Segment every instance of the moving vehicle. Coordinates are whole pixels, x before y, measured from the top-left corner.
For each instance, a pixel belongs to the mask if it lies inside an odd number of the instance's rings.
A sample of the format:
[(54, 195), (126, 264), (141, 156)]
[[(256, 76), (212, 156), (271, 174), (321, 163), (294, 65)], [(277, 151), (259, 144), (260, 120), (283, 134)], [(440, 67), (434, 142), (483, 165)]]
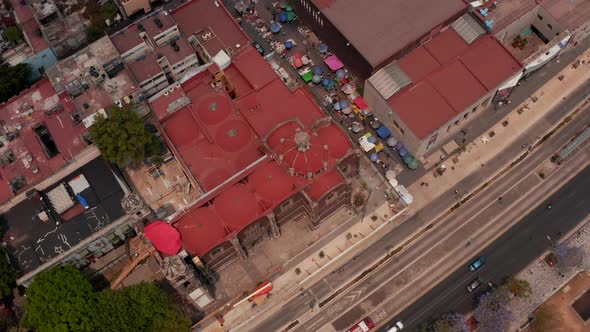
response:
[(482, 256), (478, 258), (469, 265), (469, 270), (473, 272), (478, 270), (480, 268), (486, 263), (486, 259)]
[(398, 332), (402, 330), (404, 326), (400, 320), (393, 325), (389, 326), (386, 328), (386, 332)]
[(479, 276), (478, 278), (474, 280), (466, 287), (468, 292), (471, 293), (476, 289), (483, 284), (483, 282)]
[(365, 332), (369, 331), (375, 326), (373, 320), (369, 317), (365, 317), (365, 318), (353, 326), (349, 329), (348, 328), (348, 332)]

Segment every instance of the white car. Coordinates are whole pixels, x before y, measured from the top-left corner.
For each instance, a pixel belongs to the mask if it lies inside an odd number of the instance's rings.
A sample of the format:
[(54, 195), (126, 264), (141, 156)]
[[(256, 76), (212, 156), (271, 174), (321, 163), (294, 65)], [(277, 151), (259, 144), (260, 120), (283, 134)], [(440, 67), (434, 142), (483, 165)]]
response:
[(397, 332), (402, 330), (404, 326), (401, 321), (399, 321), (394, 324), (394, 325), (387, 327), (386, 331), (389, 332)]

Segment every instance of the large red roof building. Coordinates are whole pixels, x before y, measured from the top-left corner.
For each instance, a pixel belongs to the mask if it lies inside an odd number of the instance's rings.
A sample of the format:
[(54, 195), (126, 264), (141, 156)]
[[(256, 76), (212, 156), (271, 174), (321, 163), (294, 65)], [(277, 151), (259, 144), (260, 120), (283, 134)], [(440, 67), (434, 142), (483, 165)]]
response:
[(393, 129), (394, 135), (401, 140), (412, 155), (420, 157), (437, 147), (450, 135), (461, 129), (463, 123), (477, 115), (478, 111), (488, 106), (494, 98), (498, 99), (506, 95), (522, 75), (522, 65), (493, 37), (487, 34), (467, 13), (436, 36), (401, 59), (388, 65), (369, 78), (365, 85), (365, 99), (374, 109), (375, 115), (387, 126)]
[(324, 114), (306, 91), (302, 89), (291, 91), (253, 47), (245, 46), (234, 56), (230, 65), (222, 71), (215, 64), (176, 87), (155, 95), (150, 102), (165, 139), (194, 182), (204, 194), (186, 213), (176, 216), (173, 221), (181, 235), (183, 246), (191, 255), (200, 257), (212, 267), (218, 269), (236, 257), (246, 257), (248, 250), (266, 236), (279, 236), (281, 226), (306, 215), (314, 228), (326, 217), (341, 207), (350, 204), (350, 180), (358, 175), (358, 156), (346, 134)]

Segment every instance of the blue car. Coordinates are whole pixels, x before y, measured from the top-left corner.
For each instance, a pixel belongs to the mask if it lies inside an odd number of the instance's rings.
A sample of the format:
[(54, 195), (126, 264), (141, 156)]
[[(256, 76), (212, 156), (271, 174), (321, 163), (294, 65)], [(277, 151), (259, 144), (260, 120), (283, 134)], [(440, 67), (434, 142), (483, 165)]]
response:
[(469, 265), (470, 272), (471, 271), (475, 271), (477, 270), (486, 263), (486, 259), (483, 257), (479, 257)]

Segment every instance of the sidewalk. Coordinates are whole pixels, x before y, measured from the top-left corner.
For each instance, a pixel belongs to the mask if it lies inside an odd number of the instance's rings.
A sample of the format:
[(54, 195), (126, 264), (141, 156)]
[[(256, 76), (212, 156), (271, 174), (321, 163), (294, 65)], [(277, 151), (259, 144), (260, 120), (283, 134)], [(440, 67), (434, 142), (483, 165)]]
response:
[(586, 257), (580, 269), (571, 271), (562, 276), (553, 268), (548, 266), (543, 260), (547, 253), (545, 253), (517, 275), (516, 278), (526, 280), (530, 284), (532, 291), (531, 297), (524, 299), (516, 298), (512, 300), (511, 306), (515, 319), (509, 330), (512, 331), (521, 331), (520, 326), (524, 325), (534, 310), (546, 301), (559, 289), (566, 284), (577, 274), (582, 271), (586, 271), (590, 270), (590, 259), (587, 258), (590, 254), (590, 216), (580, 224), (581, 226), (562, 242), (575, 247), (579, 247), (586, 253)]
[[(367, 201), (364, 208), (365, 212), (354, 216), (344, 223), (344, 227), (338, 227), (324, 238), (289, 260), (282, 266), (282, 270), (271, 281), (274, 287), (269, 297), (258, 297), (252, 302), (244, 302), (223, 315), (223, 325), (212, 317), (207, 318), (196, 325), (202, 331), (218, 332), (233, 330), (247, 330), (246, 326), (253, 318), (270, 313), (272, 308), (277, 308), (276, 304), (297, 296), (302, 288), (314, 283), (368, 247), (371, 243), (390, 231), (398, 225), (400, 221), (390, 222), (402, 211), (398, 208), (394, 207), (386, 200), (384, 193), (388, 185), (366, 158), (361, 158), (361, 183), (365, 189)], [(235, 303), (240, 299), (235, 299), (231, 303)]]
[[(590, 71), (587, 64), (574, 69), (569, 65), (537, 91), (527, 100), (514, 109), (522, 110), (522, 114), (518, 111), (508, 114), (482, 136), (467, 145), (465, 151), (458, 154), (452, 155), (442, 162), (447, 168), (443, 175), (439, 175), (434, 172), (425, 174), (420, 180), (410, 185), (408, 189), (414, 197), (414, 202), (409, 208), (408, 213), (418, 211), (433, 199), (439, 196), (464, 178), (483, 167), (501, 151), (507, 148), (515, 142), (522, 142), (522, 154), (532, 145), (538, 141), (541, 137), (532, 138), (526, 137), (528, 130), (543, 124), (551, 127), (559, 123), (540, 123), (546, 114), (569, 96), (583, 83), (590, 80)], [(457, 202), (469, 194), (468, 190), (457, 190)], [(490, 171), (487, 178), (481, 180), (483, 184), (495, 175)], [(586, 51), (580, 58), (590, 59), (590, 51)], [(558, 79), (563, 74), (563, 80)]]

